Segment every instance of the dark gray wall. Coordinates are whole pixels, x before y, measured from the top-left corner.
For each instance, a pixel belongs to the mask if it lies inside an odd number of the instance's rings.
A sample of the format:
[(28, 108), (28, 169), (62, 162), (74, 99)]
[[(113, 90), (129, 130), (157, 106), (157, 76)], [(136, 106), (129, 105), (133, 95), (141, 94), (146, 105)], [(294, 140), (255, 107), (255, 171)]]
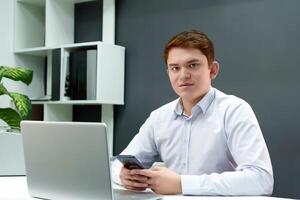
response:
[(96, 1), (77, 3), (75, 4), (74, 11), (74, 22), (75, 20), (74, 27), (74, 39), (75, 43), (84, 42), (97, 41), (102, 40), (102, 30), (103, 0), (96, 0)]
[(164, 45), (170, 37), (181, 31), (194, 28), (199, 29), (208, 34), (215, 44), (217, 60), (221, 63), (221, 71), (218, 79), (214, 82), (214, 86), (227, 93), (234, 94), (248, 101), (254, 109), (264, 134), (271, 156), (275, 177), (274, 196), (300, 198), (300, 158), (297, 154), (300, 150), (300, 122), (299, 118), (300, 108), (299, 78), (300, 72), (299, 40), (300, 32), (300, 0), (230, 0), (226, 1), (216, 0), (153, 0), (149, 1), (133, 0), (117, 0), (117, 10), (116, 43), (126, 47), (126, 72), (125, 105), (115, 107), (115, 131), (114, 154), (118, 154), (130, 141), (152, 110), (174, 99), (175, 95), (170, 86), (161, 55)]

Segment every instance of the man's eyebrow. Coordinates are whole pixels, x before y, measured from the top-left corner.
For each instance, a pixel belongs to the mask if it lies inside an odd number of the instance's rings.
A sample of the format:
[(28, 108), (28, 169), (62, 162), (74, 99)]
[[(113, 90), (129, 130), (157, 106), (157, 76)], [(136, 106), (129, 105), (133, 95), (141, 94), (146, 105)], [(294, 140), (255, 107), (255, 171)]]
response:
[(189, 63), (200, 62), (200, 60), (198, 59), (193, 59), (188, 61), (185, 63)]
[[(196, 62), (202, 62), (198, 59), (193, 59), (189, 60), (185, 63), (188, 64)], [(171, 63), (167, 65), (171, 67), (178, 66), (180, 65), (175, 63)]]
[(179, 66), (179, 64), (171, 63), (167, 65), (171, 67), (178, 66)]

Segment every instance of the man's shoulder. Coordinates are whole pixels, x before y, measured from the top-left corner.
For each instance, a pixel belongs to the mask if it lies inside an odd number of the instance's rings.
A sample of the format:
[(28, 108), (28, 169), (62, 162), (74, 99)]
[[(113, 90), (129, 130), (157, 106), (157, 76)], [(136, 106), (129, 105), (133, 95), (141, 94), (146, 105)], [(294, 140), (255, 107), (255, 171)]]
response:
[(177, 104), (179, 99), (178, 98), (174, 100), (161, 106), (156, 109), (152, 111), (152, 114), (163, 116), (161, 115), (168, 115), (174, 113), (174, 108), (175, 110), (176, 104)]
[(217, 89), (215, 89), (216, 91), (215, 96), (216, 104), (223, 107), (236, 106), (244, 105), (248, 105), (248, 104), (245, 100), (241, 98), (231, 94), (227, 94)]

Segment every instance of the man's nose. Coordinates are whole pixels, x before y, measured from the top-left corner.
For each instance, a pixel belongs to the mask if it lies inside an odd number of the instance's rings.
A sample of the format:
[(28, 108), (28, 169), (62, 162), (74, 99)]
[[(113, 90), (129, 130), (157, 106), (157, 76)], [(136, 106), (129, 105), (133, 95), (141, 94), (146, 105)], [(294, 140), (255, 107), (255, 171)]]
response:
[(180, 79), (187, 79), (191, 77), (190, 71), (185, 67), (182, 67), (180, 73)]

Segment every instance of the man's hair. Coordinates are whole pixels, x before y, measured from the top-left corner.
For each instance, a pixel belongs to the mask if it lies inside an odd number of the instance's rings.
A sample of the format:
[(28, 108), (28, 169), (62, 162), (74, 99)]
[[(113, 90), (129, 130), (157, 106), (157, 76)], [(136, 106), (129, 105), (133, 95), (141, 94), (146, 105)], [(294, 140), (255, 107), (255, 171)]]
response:
[(168, 54), (169, 56), (169, 51), (173, 48), (177, 47), (182, 48), (194, 48), (199, 50), (205, 55), (207, 59), (209, 64), (213, 62), (214, 60), (214, 47), (212, 41), (208, 38), (206, 34), (197, 30), (191, 30), (189, 31), (185, 31), (180, 33), (176, 35), (165, 45), (164, 52), (164, 60), (167, 65)]

